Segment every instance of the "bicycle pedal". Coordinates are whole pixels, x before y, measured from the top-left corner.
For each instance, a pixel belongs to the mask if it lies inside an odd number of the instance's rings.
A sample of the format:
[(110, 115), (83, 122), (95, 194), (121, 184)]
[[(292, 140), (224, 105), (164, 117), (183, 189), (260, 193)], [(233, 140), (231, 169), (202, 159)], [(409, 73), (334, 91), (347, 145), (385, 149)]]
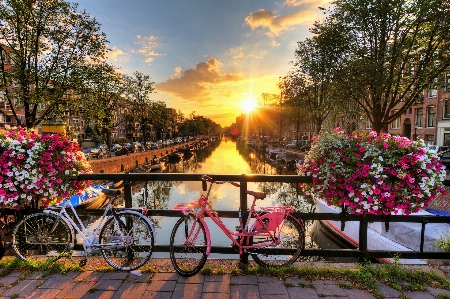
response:
[(83, 259), (79, 262), (79, 266), (82, 267), (84, 267), (87, 263), (87, 259), (85, 258)]

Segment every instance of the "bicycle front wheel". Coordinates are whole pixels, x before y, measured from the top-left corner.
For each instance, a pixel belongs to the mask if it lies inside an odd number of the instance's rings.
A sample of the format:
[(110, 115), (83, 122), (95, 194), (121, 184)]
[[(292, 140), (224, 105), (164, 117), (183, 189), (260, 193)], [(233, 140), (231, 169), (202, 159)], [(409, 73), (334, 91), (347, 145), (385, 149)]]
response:
[(173, 229), (170, 240), (170, 258), (175, 269), (180, 275), (188, 277), (197, 274), (203, 267), (207, 259), (207, 241), (206, 232), (202, 222), (193, 215), (187, 215), (180, 218), (176, 223)]
[(56, 215), (44, 213), (35, 213), (27, 216), (17, 224), (12, 233), (12, 247), (14, 252), (19, 259), (26, 261), (30, 256), (45, 255), (58, 255), (63, 252), (67, 251), (72, 241), (72, 231), (66, 222)]
[(275, 244), (266, 236), (255, 236), (251, 238), (254, 245), (261, 243), (273, 244), (274, 245), (254, 249), (254, 251), (251, 255), (253, 259), (258, 265), (267, 267), (268, 266), (284, 266), (292, 264), (297, 260), (301, 253), (301, 251), (304, 247), (304, 239), (305, 235), (303, 226), (296, 218), (289, 214), (286, 214), (283, 222), (276, 229), (273, 233), (275, 237), (280, 243)]
[(140, 213), (129, 211), (124, 211), (116, 214), (116, 216), (111, 216), (105, 223), (99, 235), (99, 243), (103, 257), (108, 264), (117, 270), (128, 271), (136, 269), (142, 266), (148, 261), (151, 256), (154, 244), (154, 238), (152, 226), (149, 219)]

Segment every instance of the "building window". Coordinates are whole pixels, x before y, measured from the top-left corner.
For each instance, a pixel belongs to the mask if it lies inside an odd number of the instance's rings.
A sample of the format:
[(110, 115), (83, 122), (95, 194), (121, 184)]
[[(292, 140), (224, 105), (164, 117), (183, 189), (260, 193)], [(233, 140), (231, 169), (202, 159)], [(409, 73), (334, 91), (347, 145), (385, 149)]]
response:
[(445, 119), (450, 118), (450, 100), (448, 99), (444, 99), (443, 106), (444, 106), (443, 109), (443, 118)]
[(426, 144), (430, 145), (434, 145), (435, 143), (435, 136), (433, 135), (426, 134), (425, 136), (425, 140)]
[(428, 96), (429, 98), (436, 97), (437, 95), (437, 89), (430, 89), (428, 92)]
[(436, 113), (436, 107), (434, 106), (429, 106), (427, 109), (427, 127), (435, 127)]
[(445, 76), (445, 90), (446, 92), (450, 91), (450, 73), (447, 73)]
[(415, 125), (419, 127), (422, 127), (423, 112), (423, 108), (417, 108), (416, 110)]
[[(391, 124), (391, 129), (400, 129), (400, 117), (399, 117), (395, 119)], [(394, 114), (398, 112), (398, 110), (395, 110), (391, 113)]]

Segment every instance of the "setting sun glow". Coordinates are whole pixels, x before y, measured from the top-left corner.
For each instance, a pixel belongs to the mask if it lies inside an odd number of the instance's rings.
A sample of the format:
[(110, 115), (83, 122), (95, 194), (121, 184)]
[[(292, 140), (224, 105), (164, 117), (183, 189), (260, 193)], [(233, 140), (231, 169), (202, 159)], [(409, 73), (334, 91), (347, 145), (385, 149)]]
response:
[(243, 110), (248, 113), (255, 109), (257, 104), (256, 101), (256, 100), (249, 98), (244, 101), (243, 101), (241, 105)]

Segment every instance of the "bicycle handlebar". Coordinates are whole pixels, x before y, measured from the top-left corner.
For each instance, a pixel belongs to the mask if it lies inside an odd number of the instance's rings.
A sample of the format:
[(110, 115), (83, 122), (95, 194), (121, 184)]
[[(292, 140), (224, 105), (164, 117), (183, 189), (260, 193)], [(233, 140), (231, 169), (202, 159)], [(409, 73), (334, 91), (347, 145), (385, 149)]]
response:
[(213, 181), (215, 180), (211, 177), (207, 175), (202, 175), (201, 177), (203, 189), (203, 191), (206, 191), (207, 189), (206, 182), (211, 182), (211, 184), (215, 184), (213, 183), (220, 184), (229, 183), (233, 185), (233, 186), (240, 187), (240, 184), (235, 182), (229, 181)]

